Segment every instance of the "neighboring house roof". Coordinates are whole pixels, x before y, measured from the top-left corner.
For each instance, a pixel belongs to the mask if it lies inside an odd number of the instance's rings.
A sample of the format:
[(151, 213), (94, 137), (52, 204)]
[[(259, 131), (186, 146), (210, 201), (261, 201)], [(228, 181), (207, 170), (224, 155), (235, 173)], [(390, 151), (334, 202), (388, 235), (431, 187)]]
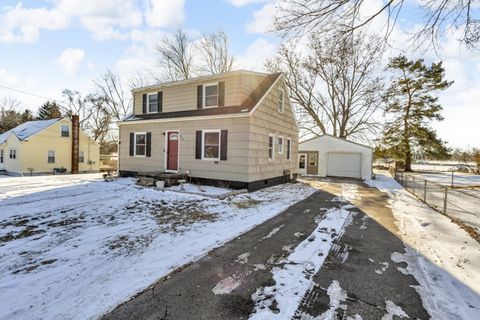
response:
[(150, 114), (146, 114), (130, 115), (123, 119), (123, 121), (135, 121), (142, 120), (161, 119), (174, 118), (189, 117), (202, 116), (223, 115), (245, 113), (250, 112), (257, 104), (281, 75), (281, 73), (268, 74), (266, 77), (242, 104), (237, 106), (230, 106), (214, 108), (200, 109), (189, 110), (170, 112), (166, 112)]
[(61, 120), (61, 118), (56, 118), (54, 119), (45, 120), (29, 121), (24, 123), (10, 130), (0, 134), (0, 144), (6, 142), (10, 135), (15, 134), (20, 141), (24, 140), (40, 131)]
[(340, 140), (346, 142), (354, 144), (371, 149), (373, 150), (374, 148), (370, 146), (356, 142), (342, 138), (338, 137), (328, 134), (322, 134), (322, 135), (308, 139), (304, 141), (299, 142), (299, 146), (304, 143), (317, 139), (319, 139), (325, 137), (329, 137)]

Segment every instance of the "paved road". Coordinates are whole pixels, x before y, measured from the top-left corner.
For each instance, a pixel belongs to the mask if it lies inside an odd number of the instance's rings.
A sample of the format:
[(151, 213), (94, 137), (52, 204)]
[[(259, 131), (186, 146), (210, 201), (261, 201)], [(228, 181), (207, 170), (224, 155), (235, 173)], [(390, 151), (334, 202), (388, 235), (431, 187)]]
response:
[[(247, 319), (255, 308), (251, 296), (259, 287), (273, 285), (271, 270), (282, 257), (289, 256), (288, 247), (293, 248), (308, 237), (316, 227), (314, 219), (321, 213), (320, 209), (342, 206), (334, 198), (341, 193), (341, 182), (329, 183), (328, 191), (320, 191), (291, 207), (281, 214), (211, 252), (196, 262), (159, 281), (129, 301), (119, 306), (101, 319)], [(386, 314), (386, 301), (391, 301), (402, 308), (412, 318), (425, 319), (429, 318), (416, 291), (412, 287), (418, 284), (413, 277), (400, 272), (396, 267), (406, 267), (390, 260), (392, 252), (404, 252), (404, 245), (396, 235), (392, 214), (386, 206), (385, 195), (375, 189), (358, 184), (359, 200), (354, 201), (353, 220), (344, 233), (335, 243), (320, 271), (314, 277), (315, 286), (304, 296), (294, 318), (299, 319), (306, 315), (317, 316), (328, 310), (331, 301), (326, 289), (336, 280), (347, 293), (346, 306), (336, 311), (339, 317), (359, 315), (364, 319), (378, 319)], [(212, 292), (219, 282), (231, 284), (231, 292), (220, 294)], [(238, 257), (249, 252), (248, 263)], [(278, 232), (265, 239), (277, 227)]]

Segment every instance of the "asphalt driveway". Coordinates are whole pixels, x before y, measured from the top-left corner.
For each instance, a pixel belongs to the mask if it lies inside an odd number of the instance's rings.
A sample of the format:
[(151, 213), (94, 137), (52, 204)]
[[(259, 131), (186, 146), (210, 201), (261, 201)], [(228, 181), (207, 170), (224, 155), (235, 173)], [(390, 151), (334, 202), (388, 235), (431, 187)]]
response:
[[(323, 211), (344, 205), (338, 198), (345, 183), (355, 184), (358, 195), (350, 207), (350, 221), (343, 230), (339, 230), (331, 249), (320, 270), (312, 276), (313, 284), (303, 297), (294, 315), (293, 319), (310, 319), (333, 310), (332, 318), (360, 317), (364, 319), (378, 319), (387, 314), (392, 314), (392, 305), (403, 312), (411, 318), (428, 319), (429, 315), (422, 306), (422, 301), (413, 286), (419, 285), (414, 278), (401, 272), (405, 265), (391, 261), (391, 253), (404, 251), (405, 246), (397, 235), (393, 217), (384, 194), (359, 182), (338, 180), (320, 184), (322, 189), (273, 218), (211, 252), (201, 259), (176, 271), (172, 274), (162, 279), (106, 315), (101, 319), (247, 319), (255, 310), (255, 301), (251, 298), (258, 288), (272, 286), (276, 283), (272, 276), (272, 270), (282, 268), (282, 260), (313, 233)], [(332, 283), (342, 288), (343, 300), (336, 306), (331, 294)]]

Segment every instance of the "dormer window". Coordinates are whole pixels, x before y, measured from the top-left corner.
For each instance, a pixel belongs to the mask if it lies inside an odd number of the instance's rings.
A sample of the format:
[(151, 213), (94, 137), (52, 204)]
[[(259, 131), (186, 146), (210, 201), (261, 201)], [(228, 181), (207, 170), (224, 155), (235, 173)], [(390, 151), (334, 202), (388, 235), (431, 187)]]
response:
[(148, 113), (157, 113), (158, 111), (158, 94), (155, 92), (156, 93), (148, 94)]
[(218, 83), (213, 83), (215, 84), (205, 84), (203, 87), (204, 92), (203, 93), (204, 99), (203, 103), (203, 107), (206, 108), (217, 107), (218, 105)]

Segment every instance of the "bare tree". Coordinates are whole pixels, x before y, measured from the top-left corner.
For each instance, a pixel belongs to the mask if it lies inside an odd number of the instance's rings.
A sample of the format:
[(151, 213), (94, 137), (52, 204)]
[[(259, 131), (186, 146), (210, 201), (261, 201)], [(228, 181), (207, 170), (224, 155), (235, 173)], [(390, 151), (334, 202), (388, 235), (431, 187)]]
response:
[(106, 97), (99, 95), (90, 95), (89, 98), (89, 102), (91, 105), (91, 116), (89, 120), (86, 124), (86, 130), (92, 135), (93, 139), (97, 141), (101, 146), (115, 139), (109, 136), (111, 132), (112, 118), (110, 113), (109, 108), (108, 102)]
[(177, 31), (173, 38), (165, 38), (158, 44), (156, 48), (160, 55), (160, 64), (167, 70), (169, 81), (174, 81), (188, 79), (192, 77), (193, 69), (193, 62), (192, 45), (187, 35), (181, 30), (177, 30)]
[(233, 67), (234, 57), (228, 52), (229, 42), (228, 35), (223, 31), (218, 31), (220, 32), (205, 33), (202, 38), (199, 44), (199, 50), (202, 61), (200, 67), (200, 71), (207, 74), (219, 74), (231, 71)]
[(103, 97), (104, 107), (104, 112), (108, 113), (110, 118), (114, 121), (118, 121), (122, 119), (130, 112), (132, 105), (132, 101), (130, 93), (125, 91), (119, 77), (109, 70), (107, 70), (104, 74), (97, 79), (93, 81), (97, 89), (97, 94)]
[(62, 95), (64, 96), (65, 102), (62, 108), (63, 113), (69, 118), (73, 115), (79, 115), (79, 124), (81, 129), (85, 129), (87, 124), (90, 119), (92, 115), (91, 110), (91, 104), (90, 106), (91, 99), (90, 95), (82, 96), (80, 92), (67, 89), (63, 89)]
[[(355, 30), (367, 28), (372, 21), (383, 19), (385, 36), (387, 39), (395, 25), (399, 16), (402, 11), (405, 0), (387, 0), (380, 9), (372, 10), (369, 2), (362, 0), (283, 0), (279, 6), (279, 13), (276, 19), (276, 29), (284, 35), (303, 35), (312, 31), (328, 33), (334, 30), (339, 31), (343, 34), (348, 34)], [(416, 9), (423, 14), (423, 23), (421, 29), (413, 36), (417, 47), (423, 44), (434, 45), (441, 35), (450, 27), (463, 28), (463, 34), (461, 41), (469, 47), (477, 47), (480, 41), (480, 21), (478, 17), (479, 12), (474, 7), (479, 3), (474, 0), (424, 0)]]
[(292, 101), (296, 107), (302, 137), (309, 135), (331, 134), (337, 137), (365, 140), (380, 127), (379, 121), (376, 116), (382, 107), (384, 89), (382, 80), (375, 76), (382, 53), (382, 45), (378, 38), (359, 35), (341, 38), (341, 40), (320, 40), (317, 36), (313, 35), (308, 47), (309, 53), (303, 56), (296, 52), (294, 44), (284, 45), (276, 59), (268, 62), (266, 68), (273, 72), (283, 70)]

